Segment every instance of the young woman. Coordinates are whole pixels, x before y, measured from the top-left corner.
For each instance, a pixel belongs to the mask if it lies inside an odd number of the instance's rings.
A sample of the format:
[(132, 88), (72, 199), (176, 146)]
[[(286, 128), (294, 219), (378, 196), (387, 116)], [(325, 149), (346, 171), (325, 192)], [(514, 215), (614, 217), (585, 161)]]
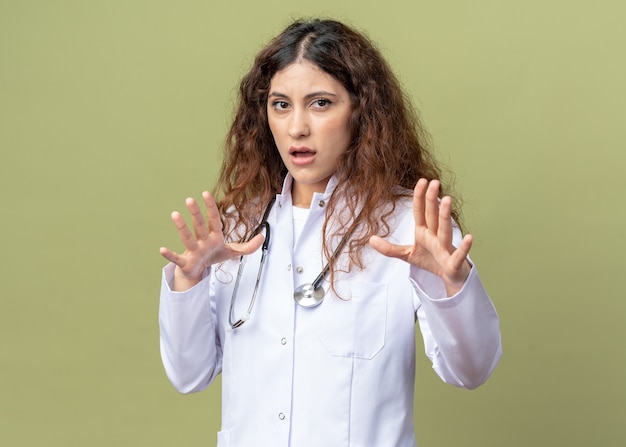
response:
[(180, 393), (198, 392), (210, 384), (220, 372), (223, 376), (222, 430), (218, 434), (218, 446), (348, 446), (397, 447), (414, 446), (413, 403), (415, 375), (415, 329), (418, 322), (433, 369), (447, 383), (470, 389), (481, 385), (495, 368), (501, 353), (498, 316), (468, 256), (473, 237), (461, 235), (459, 215), (439, 181), (440, 171), (422, 140), (419, 122), (386, 62), (365, 36), (334, 20), (296, 21), (261, 51), (241, 84), (238, 108), (227, 139), (224, 160), (216, 190), (219, 202), (208, 191), (202, 194), (207, 216), (196, 201), (187, 198), (193, 229), (189, 228), (178, 212), (171, 214), (186, 250), (181, 255), (163, 247), (160, 253), (171, 263), (164, 268), (160, 308), (161, 354), (167, 375)]

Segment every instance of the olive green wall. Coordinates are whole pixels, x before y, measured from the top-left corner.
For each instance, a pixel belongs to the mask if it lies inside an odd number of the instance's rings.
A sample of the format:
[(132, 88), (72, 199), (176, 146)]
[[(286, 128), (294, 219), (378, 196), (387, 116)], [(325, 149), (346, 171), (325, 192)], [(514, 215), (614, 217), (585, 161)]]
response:
[(220, 385), (193, 396), (179, 396), (166, 380), (159, 360), (157, 316), (161, 245), (180, 246), (168, 213), (183, 205), (184, 198), (212, 185), (219, 162), (217, 153), (228, 121), (238, 81), (263, 43), (297, 16), (334, 16), (368, 32), (387, 56), (422, 115), (442, 159), (457, 173), (457, 185), (465, 200), (465, 217), (476, 238), (473, 257), (501, 315), (505, 355), (490, 381), (477, 391), (464, 391), (442, 384), (419, 354), (416, 395), (416, 423), (420, 446), (626, 446), (626, 352), (624, 262), (626, 131), (625, 3), (620, 1), (367, 1), (359, 0), (282, 1), (102, 0), (0, 0), (0, 192), (1, 196), (0, 269), (0, 446), (212, 446), (219, 425)]

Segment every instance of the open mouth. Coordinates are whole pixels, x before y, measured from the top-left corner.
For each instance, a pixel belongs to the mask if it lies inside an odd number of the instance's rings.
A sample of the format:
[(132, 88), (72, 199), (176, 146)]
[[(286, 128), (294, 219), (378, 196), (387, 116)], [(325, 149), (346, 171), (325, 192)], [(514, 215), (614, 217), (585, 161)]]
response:
[(289, 152), (291, 159), (291, 163), (296, 166), (307, 166), (313, 163), (316, 158), (316, 151), (307, 147), (294, 147), (290, 148)]
[(291, 148), (289, 152), (290, 155), (296, 158), (305, 158), (314, 156), (317, 153), (313, 150), (308, 148)]

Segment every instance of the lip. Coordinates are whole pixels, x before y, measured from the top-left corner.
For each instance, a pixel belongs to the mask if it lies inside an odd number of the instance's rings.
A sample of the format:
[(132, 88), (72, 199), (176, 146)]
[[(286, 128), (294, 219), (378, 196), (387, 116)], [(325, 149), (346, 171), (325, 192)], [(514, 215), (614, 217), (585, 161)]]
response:
[(299, 147), (292, 147), (289, 149), (289, 153), (292, 163), (297, 166), (302, 166), (307, 165), (313, 163), (316, 156), (316, 151), (305, 146)]

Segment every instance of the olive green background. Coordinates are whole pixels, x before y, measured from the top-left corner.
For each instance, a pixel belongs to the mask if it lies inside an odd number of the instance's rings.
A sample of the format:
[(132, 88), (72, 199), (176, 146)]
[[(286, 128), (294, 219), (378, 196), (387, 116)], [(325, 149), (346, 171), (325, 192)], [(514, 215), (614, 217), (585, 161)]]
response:
[(416, 429), (420, 446), (626, 446), (626, 348), (624, 275), (626, 67), (626, 5), (620, 1), (486, 1), (311, 1), (0, 0), (0, 192), (1, 196), (0, 269), (0, 446), (213, 446), (219, 426), (220, 384), (193, 396), (179, 396), (166, 380), (159, 359), (157, 313), (161, 265), (158, 246), (181, 247), (168, 214), (183, 207), (184, 199), (212, 186), (219, 163), (218, 153), (230, 116), (238, 82), (261, 46), (295, 17), (321, 15), (341, 19), (368, 33), (386, 55), (421, 114), (441, 159), (455, 171), (468, 225), (475, 238), (473, 257), (501, 316), (505, 355), (491, 379), (477, 391), (464, 391), (441, 383), (422, 354), (417, 356)]

